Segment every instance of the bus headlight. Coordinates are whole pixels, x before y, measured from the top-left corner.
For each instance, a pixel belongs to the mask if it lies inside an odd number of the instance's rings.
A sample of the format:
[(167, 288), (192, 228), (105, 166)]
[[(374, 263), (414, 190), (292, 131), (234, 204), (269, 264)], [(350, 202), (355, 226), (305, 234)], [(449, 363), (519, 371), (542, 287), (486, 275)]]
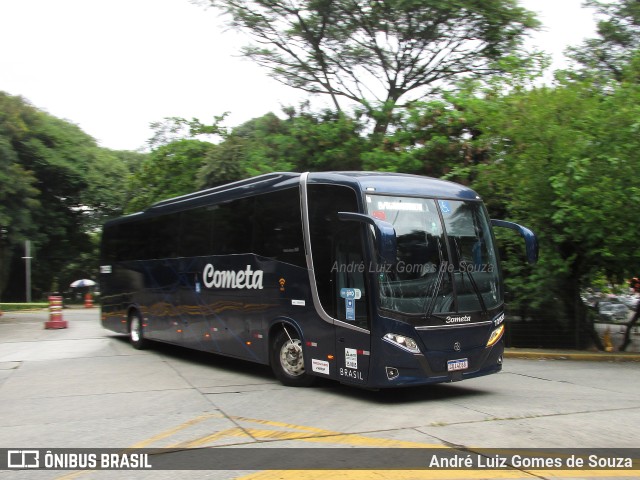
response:
[(492, 331), (492, 332), (487, 343), (486, 347), (490, 347), (497, 343), (501, 338), (504, 332), (505, 325), (503, 324), (499, 326), (499, 327)]
[(410, 337), (405, 336), (396, 334), (388, 333), (383, 338), (383, 340), (388, 342), (405, 350), (411, 353), (417, 354), (421, 352), (415, 340)]

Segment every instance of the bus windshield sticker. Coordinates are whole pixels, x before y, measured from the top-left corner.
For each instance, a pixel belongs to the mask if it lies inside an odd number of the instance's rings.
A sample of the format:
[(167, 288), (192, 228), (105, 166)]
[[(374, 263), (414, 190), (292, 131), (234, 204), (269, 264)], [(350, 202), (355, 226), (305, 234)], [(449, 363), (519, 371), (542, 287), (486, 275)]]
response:
[(305, 306), (306, 304), (305, 300), (300, 300), (292, 299), (291, 301), (291, 305), (294, 306)]
[(378, 201), (378, 209), (382, 210), (401, 211), (415, 211), (420, 212), (424, 211), (422, 203), (407, 202), (391, 201)]
[(355, 299), (357, 300), (361, 298), (362, 294), (361, 290), (356, 288), (341, 288), (340, 293), (341, 298), (350, 299)]
[(345, 302), (346, 320), (349, 321), (355, 321), (355, 302), (353, 298), (347, 298), (346, 297)]
[(356, 369), (358, 368), (358, 364), (357, 351), (356, 349), (349, 348), (345, 348), (345, 365), (347, 368)]
[(451, 207), (448, 200), (438, 200), (439, 205), (443, 214), (449, 214), (452, 212)]
[(380, 210), (375, 210), (372, 212), (372, 216), (380, 220), (386, 221), (387, 219), (386, 213), (384, 211)]

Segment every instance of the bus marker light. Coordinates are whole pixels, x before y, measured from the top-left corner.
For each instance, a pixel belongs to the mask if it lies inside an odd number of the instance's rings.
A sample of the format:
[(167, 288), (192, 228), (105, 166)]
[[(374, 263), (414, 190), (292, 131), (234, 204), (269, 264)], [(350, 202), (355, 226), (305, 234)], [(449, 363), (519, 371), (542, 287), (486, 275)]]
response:
[(499, 327), (493, 330), (487, 343), (486, 347), (490, 347), (497, 343), (500, 339), (502, 336), (504, 332), (504, 324), (501, 324)]
[(245, 341), (246, 345), (250, 345), (253, 343), (250, 341), (246, 341), (246, 343)]
[(179, 329), (178, 328), (177, 333), (182, 333), (182, 331), (183, 330)]
[(312, 347), (316, 347), (318, 346), (316, 342), (307, 341), (305, 344), (307, 345), (305, 346)]
[(330, 360), (333, 360), (334, 359), (334, 355), (329, 354), (328, 356), (327, 354), (327, 358)]

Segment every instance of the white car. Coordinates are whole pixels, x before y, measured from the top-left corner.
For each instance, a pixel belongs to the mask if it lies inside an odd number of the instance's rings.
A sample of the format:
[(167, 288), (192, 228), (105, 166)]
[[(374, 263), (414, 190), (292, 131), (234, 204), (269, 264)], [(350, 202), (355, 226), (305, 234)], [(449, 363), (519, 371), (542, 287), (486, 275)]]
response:
[(625, 323), (628, 318), (630, 310), (627, 306), (620, 303), (612, 303), (604, 302), (599, 305), (599, 314), (600, 318), (603, 322), (610, 323)]

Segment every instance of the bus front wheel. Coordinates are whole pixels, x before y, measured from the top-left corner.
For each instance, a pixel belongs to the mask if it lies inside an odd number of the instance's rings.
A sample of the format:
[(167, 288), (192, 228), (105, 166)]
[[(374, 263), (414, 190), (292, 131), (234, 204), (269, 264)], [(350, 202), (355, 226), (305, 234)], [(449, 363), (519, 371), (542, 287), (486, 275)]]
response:
[(270, 354), (271, 366), (276, 377), (286, 386), (301, 387), (309, 386), (315, 381), (315, 377), (308, 375), (305, 371), (302, 344), (298, 334), (291, 328), (285, 331), (284, 327), (275, 334)]
[(140, 350), (145, 348), (148, 343), (144, 336), (143, 324), (141, 317), (139, 313), (134, 313), (130, 316), (129, 323), (129, 328), (130, 342), (133, 347)]

